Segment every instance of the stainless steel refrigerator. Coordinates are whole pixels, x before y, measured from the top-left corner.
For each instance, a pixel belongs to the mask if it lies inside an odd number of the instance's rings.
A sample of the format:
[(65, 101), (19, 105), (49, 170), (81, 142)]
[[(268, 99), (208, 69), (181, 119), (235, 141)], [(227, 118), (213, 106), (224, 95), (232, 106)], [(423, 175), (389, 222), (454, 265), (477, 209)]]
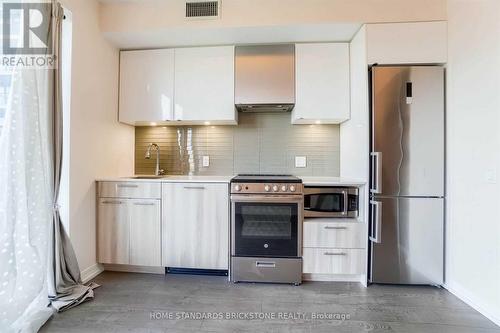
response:
[(371, 137), (370, 228), (370, 281), (374, 283), (439, 285), (443, 284), (444, 268), (444, 210), (445, 190), (444, 186), (445, 162), (445, 98), (444, 69), (439, 66), (373, 66), (370, 71), (371, 85)]

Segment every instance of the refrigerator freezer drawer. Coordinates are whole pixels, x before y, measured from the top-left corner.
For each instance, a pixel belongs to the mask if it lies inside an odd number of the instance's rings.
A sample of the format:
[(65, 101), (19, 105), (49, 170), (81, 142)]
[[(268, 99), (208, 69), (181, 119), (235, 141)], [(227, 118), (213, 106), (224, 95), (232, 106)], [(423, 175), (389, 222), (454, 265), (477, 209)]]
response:
[(365, 274), (366, 260), (365, 261), (366, 250), (362, 249), (350, 249), (328, 248), (303, 248), (303, 272), (313, 274)]
[(371, 239), (377, 239), (378, 243), (371, 241), (371, 270), (370, 281), (376, 283), (411, 284), (420, 284), (439, 285), (443, 284), (444, 238), (444, 199), (428, 198), (379, 198), (371, 200), (378, 202), (379, 216), (380, 220), (379, 227), (371, 230), (378, 229), (379, 235), (372, 235)]

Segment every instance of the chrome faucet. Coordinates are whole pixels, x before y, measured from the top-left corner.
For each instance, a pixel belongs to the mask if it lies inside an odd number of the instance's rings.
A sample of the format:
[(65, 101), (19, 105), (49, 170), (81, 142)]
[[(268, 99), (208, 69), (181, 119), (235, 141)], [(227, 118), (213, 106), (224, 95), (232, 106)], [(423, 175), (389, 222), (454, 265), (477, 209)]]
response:
[(151, 159), (151, 150), (156, 151), (156, 163), (155, 176), (164, 175), (165, 173), (166, 172), (162, 169), (160, 169), (160, 147), (155, 143), (151, 143), (148, 147), (146, 152), (145, 155), (145, 159)]

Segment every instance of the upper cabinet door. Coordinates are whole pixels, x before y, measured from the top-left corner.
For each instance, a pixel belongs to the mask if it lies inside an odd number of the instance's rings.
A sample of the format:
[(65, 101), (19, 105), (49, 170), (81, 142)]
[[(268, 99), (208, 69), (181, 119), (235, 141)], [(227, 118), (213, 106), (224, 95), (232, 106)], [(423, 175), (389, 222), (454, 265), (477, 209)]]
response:
[(318, 123), (337, 124), (350, 119), (350, 84), (349, 45), (345, 43), (313, 43), (309, 44), (296, 44), (296, 104), (292, 114), (292, 124), (313, 124)]
[(391, 23), (369, 24), (366, 25), (367, 53), (367, 58), (368, 64), (412, 64), (447, 63), (447, 24), (444, 20), (434, 22)]
[(185, 124), (202, 124), (207, 121), (216, 124), (237, 124), (237, 115), (234, 103), (234, 46), (222, 46), (218, 47), (175, 48), (175, 120), (181, 121)]
[(120, 86), (119, 109), (119, 121), (125, 123), (133, 125), (148, 125), (152, 122), (159, 122), (173, 120), (174, 75), (174, 49), (162, 49), (160, 50), (122, 51), (120, 55)]

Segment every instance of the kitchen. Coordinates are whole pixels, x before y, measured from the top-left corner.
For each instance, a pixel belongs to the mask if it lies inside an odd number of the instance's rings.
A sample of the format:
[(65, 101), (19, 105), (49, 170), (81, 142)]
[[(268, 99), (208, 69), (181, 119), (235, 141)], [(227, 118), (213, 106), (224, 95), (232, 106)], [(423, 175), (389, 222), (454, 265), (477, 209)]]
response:
[[(481, 223), (481, 232), (470, 232), (474, 207), (485, 207), (479, 192), (468, 201), (463, 197), (473, 184), (495, 197), (497, 163), (484, 160), (486, 141), (492, 151), (495, 140), (488, 141), (476, 131), (468, 137), (478, 148), (476, 162), (462, 157), (462, 147), (471, 148), (465, 140), (465, 93), (478, 78), (462, 77), (466, 63), (494, 62), (482, 42), (471, 37), (475, 28), (494, 40), (494, 19), (486, 14), (498, 5), (488, 0), (481, 7), (459, 0), (391, 3), (377, 9), (374, 4), (300, 1), (284, 10), (290, 17), (275, 15), (282, 6), (275, 1), (253, 7), (254, 18), (243, 14), (251, 9), (242, 1), (97, 1), (91, 6), (72, 0), (62, 1), (73, 24), (70, 110), (67, 121), (67, 173), (62, 175), (60, 202), (62, 221), (77, 258), (82, 283), (94, 299), (52, 317), (40, 331), (150, 330), (155, 331), (331, 331), (333, 326), (346, 331), (431, 331), (498, 332), (495, 241), (498, 231), (489, 217)], [(467, 163), (479, 163), (472, 168), (481, 178), (470, 184), (465, 174)], [(466, 13), (472, 9), (491, 19), (482, 26)], [(488, 89), (472, 93), (474, 100), (494, 94)], [(480, 277), (468, 272), (465, 262), (489, 282), (478, 285)], [(470, 60), (463, 55), (465, 39), (470, 45)], [(475, 240), (464, 246), (461, 240), (465, 235)]]
[[(97, 232), (98, 261), (106, 269), (134, 270), (109, 265), (131, 265), (154, 272), (198, 272), (227, 274), (232, 282), (268, 282), (302, 284), (302, 278), (313, 281), (357, 281), (365, 286), (372, 282), (442, 285), (444, 270), (444, 203), (426, 205), (421, 199), (407, 205), (405, 198), (415, 196), (444, 198), (444, 69), (446, 54), (443, 48), (436, 48), (435, 54), (421, 56), (423, 66), (380, 66), (393, 59), (376, 58), (365, 78), (372, 82), (372, 146), (364, 175), (356, 179), (339, 178), (342, 125), (350, 122), (350, 89), (352, 57), (355, 51), (349, 43), (301, 43), (297, 44), (248, 45), (121, 51), (120, 56), (120, 94), (119, 121), (138, 126), (136, 132), (136, 176), (125, 179), (100, 179), (98, 185)], [(353, 39), (369, 36), (375, 40), (391, 40), (396, 31), (425, 43), (445, 44), (445, 21), (365, 25)], [(401, 204), (384, 203), (393, 211), (382, 211), (382, 201), (374, 194), (401, 196)], [(400, 51), (399, 63), (417, 63), (418, 54)], [(424, 240), (413, 236), (432, 230), (435, 237)], [(408, 215), (415, 208), (427, 211), (428, 216)], [(437, 258), (434, 264), (415, 265), (431, 257)], [(355, 149), (362, 152), (370, 143), (358, 142)], [(378, 263), (398, 258), (391, 268)], [(394, 152), (393, 141), (401, 142), (401, 152)], [(433, 122), (435, 137), (429, 138), (429, 122)], [(430, 41), (426, 37), (429, 32), (443, 38)], [(389, 119), (402, 117), (400, 129)], [(396, 242), (387, 241), (400, 237), (409, 239)], [(386, 242), (381, 243), (383, 223)], [(403, 101), (409, 111), (400, 112)], [(432, 153), (434, 163), (425, 158)], [(399, 49), (398, 44), (383, 46)]]

